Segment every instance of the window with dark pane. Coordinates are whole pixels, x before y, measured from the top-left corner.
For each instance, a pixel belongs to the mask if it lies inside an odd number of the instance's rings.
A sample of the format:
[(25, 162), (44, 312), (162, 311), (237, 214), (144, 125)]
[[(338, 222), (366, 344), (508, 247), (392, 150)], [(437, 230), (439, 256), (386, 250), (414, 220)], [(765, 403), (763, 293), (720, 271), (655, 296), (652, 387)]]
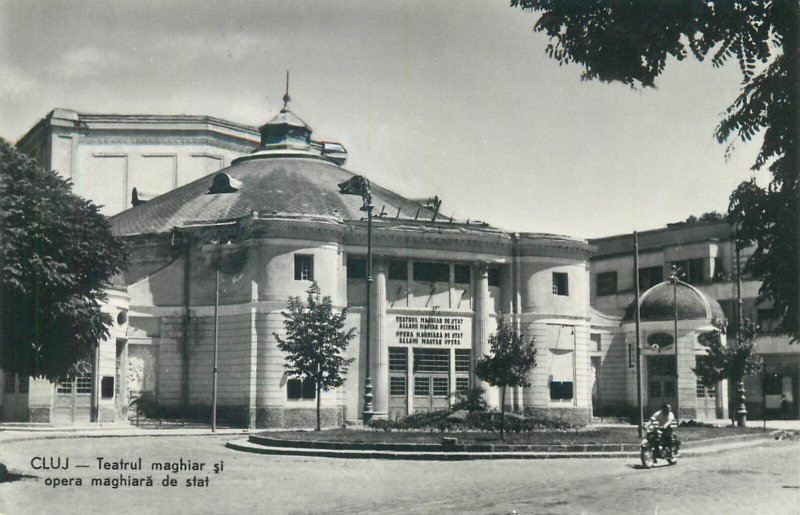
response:
[(445, 349), (414, 349), (414, 372), (449, 372), (449, 350)]
[(602, 272), (597, 274), (596, 279), (596, 288), (598, 296), (611, 295), (617, 293), (617, 271), (611, 271), (609, 272)]
[(425, 282), (449, 282), (449, 264), (436, 262), (415, 262), (413, 265), (413, 277), (414, 281)]
[(430, 382), (429, 377), (415, 377), (414, 382), (414, 396), (430, 396)]
[(406, 348), (398, 347), (389, 347), (389, 372), (401, 372), (405, 373), (407, 370), (407, 360), (408, 352)]
[(660, 283), (663, 282), (663, 266), (655, 266), (653, 267), (640, 268), (638, 271), (638, 278), (640, 290), (643, 292)]
[(448, 381), (448, 377), (432, 377), (433, 389), (433, 396), (438, 397), (447, 397), (449, 394)]
[(300, 254), (295, 254), (295, 263), (294, 276), (295, 280), (304, 280), (313, 281), (314, 279), (313, 264), (313, 256)]
[(471, 275), (470, 266), (466, 265), (456, 264), (454, 267), (454, 283), (462, 285), (469, 285), (471, 281)]
[(591, 340), (593, 344), (593, 348), (592, 350), (598, 351), (602, 351), (602, 341), (601, 334), (597, 333), (591, 333), (590, 336), (590, 340)]
[(352, 257), (348, 256), (347, 261), (347, 279), (366, 279), (367, 275), (367, 261), (365, 258), (357, 257)]
[(393, 280), (401, 280), (405, 281), (408, 277), (408, 265), (406, 261), (393, 260), (388, 262), (388, 279)]
[(493, 287), (500, 287), (500, 272), (499, 268), (495, 267), (488, 267), (488, 286)]
[(553, 272), (552, 277), (553, 284), (552, 285), (552, 290), (554, 295), (564, 296), (568, 296), (569, 294), (568, 274), (559, 272)]
[(471, 367), (471, 351), (468, 349), (455, 349), (455, 372), (469, 372)]
[(390, 391), (390, 396), (406, 396), (406, 377), (404, 376), (401, 377), (397, 376), (391, 376), (389, 385)]
[(469, 390), (469, 377), (456, 377), (456, 393), (463, 393)]

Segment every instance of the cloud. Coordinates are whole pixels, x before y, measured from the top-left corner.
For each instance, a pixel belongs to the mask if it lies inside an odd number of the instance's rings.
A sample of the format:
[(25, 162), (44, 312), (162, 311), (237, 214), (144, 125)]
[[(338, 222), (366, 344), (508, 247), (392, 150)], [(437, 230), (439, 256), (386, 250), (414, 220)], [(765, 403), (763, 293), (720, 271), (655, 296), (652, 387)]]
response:
[(13, 64), (0, 62), (0, 75), (3, 79), (0, 83), (0, 99), (10, 99), (21, 96), (26, 96), (31, 94), (40, 86), (36, 79), (23, 69)]
[(79, 48), (67, 51), (61, 59), (57, 66), (60, 73), (67, 78), (78, 78), (95, 77), (103, 74), (109, 66), (115, 64), (120, 58), (116, 52), (104, 50), (94, 46), (85, 46)]

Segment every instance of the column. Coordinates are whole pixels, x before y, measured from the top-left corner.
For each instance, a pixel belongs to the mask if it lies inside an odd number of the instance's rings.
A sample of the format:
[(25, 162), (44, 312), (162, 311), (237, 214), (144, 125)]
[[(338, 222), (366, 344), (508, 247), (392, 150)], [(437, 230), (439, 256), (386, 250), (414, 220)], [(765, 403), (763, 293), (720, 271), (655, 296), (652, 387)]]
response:
[(378, 261), (374, 262), (372, 297), (371, 301), (372, 333), (373, 346), (370, 351), (372, 377), (374, 388), (373, 406), (374, 418), (386, 418), (388, 414), (389, 382), (388, 365), (387, 316), (386, 312), (387, 300), (386, 286), (387, 270), (386, 261)]
[[(489, 335), (489, 322), (490, 302), (488, 280), (488, 266), (485, 264), (479, 264), (476, 271), (475, 304), (474, 326), (473, 355), (474, 363), (485, 356), (490, 354), (490, 346), (488, 341)], [(499, 408), (500, 404), (499, 399), (499, 393), (498, 389), (483, 381), (479, 381), (476, 376), (475, 384), (484, 389), (486, 401), (489, 408)]]
[(414, 377), (413, 364), (414, 360), (413, 347), (408, 347), (407, 364), (407, 372), (406, 376), (407, 380), (407, 392), (406, 390), (407, 397), (406, 401), (407, 411), (406, 415), (411, 415), (414, 410)]

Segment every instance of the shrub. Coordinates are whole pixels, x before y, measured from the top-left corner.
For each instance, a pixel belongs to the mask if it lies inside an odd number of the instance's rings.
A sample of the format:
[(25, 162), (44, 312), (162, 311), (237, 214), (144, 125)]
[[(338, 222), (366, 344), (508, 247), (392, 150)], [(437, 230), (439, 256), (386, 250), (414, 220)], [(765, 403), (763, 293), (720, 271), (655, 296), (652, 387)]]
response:
[(487, 404), (484, 397), (484, 389), (476, 386), (464, 392), (459, 393), (456, 398), (456, 400), (452, 407), (452, 409), (456, 411), (461, 410), (466, 410), (470, 412), (474, 412), (477, 411), (482, 412), (487, 410)]

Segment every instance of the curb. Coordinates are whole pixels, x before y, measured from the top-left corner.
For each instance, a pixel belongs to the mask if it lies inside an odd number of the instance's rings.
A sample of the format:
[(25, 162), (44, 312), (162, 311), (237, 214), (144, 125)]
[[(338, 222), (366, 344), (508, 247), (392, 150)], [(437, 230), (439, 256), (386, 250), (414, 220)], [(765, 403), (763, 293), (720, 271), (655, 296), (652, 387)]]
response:
[[(5, 439), (0, 431), (0, 444), (36, 440), (73, 439), (125, 438), (146, 437), (215, 436), (248, 435), (248, 430), (236, 429), (218, 430), (212, 433), (210, 429), (203, 430), (161, 429), (163, 430), (147, 430), (140, 432), (101, 432), (97, 430), (86, 432), (75, 431), (71, 432), (52, 432), (38, 431), (34, 433), (24, 433), (16, 430)], [(12, 433), (8, 430), (3, 432)]]
[[(529, 445), (525, 446), (495, 445), (456, 446), (446, 450), (439, 444), (374, 444), (367, 446), (343, 442), (303, 442), (270, 438), (251, 435), (247, 440), (229, 441), (225, 447), (238, 451), (270, 455), (360, 459), (394, 459), (440, 461), (454, 461), (499, 459), (630, 458), (639, 456), (639, 444), (567, 445)], [(778, 432), (769, 432), (693, 441), (681, 455), (685, 457), (704, 455), (765, 443), (774, 437)]]

